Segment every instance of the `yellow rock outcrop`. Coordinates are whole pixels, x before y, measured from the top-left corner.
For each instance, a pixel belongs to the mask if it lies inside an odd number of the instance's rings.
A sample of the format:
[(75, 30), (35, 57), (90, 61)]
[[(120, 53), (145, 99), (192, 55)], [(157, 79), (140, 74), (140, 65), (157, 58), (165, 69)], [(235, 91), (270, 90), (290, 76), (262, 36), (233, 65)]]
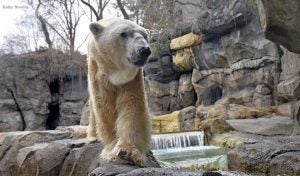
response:
[(193, 33), (189, 33), (187, 34), (182, 36), (174, 39), (172, 41), (171, 39), (170, 48), (172, 50), (178, 50), (180, 49), (189, 47), (197, 45), (202, 43), (203, 40), (201, 36)]
[(153, 117), (152, 125), (153, 127), (152, 129), (154, 133), (165, 133), (176, 132), (180, 132), (179, 114), (179, 111), (175, 111), (169, 114), (162, 115)]

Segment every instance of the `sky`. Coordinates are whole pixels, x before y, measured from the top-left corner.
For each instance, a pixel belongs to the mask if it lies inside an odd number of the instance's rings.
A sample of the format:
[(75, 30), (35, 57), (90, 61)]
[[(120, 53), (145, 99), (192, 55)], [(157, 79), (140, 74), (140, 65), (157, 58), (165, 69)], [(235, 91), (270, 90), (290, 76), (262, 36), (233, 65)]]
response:
[(23, 15), (29, 11), (29, 7), (25, 4), (21, 2), (18, 0), (1, 0), (0, 3), (0, 25), (1, 23), (0, 32), (0, 41), (2, 41), (3, 36), (4, 36), (11, 32), (15, 32), (17, 31), (15, 23), (15, 19)]
[[(27, 13), (34, 13), (30, 7), (25, 3), (20, 0), (0, 0), (0, 25), (1, 23), (0, 32), (0, 44), (3, 43), (3, 37), (9, 34), (10, 33), (17, 33), (18, 31), (16, 24), (16, 20), (21, 17), (25, 15)], [(86, 38), (89, 32), (89, 28), (88, 27), (90, 23), (89, 19), (85, 16), (83, 16), (80, 22), (77, 33), (77, 40), (76, 45), (79, 46)], [(115, 16), (120, 15), (112, 6), (108, 7), (104, 14), (104, 17)], [(80, 52), (86, 54), (87, 46), (87, 40), (79, 49)]]

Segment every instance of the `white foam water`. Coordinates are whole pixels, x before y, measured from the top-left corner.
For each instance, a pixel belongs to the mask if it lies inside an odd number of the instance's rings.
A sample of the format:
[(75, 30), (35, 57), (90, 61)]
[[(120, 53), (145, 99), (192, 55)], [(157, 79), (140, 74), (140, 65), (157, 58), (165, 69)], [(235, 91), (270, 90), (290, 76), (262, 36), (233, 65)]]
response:
[(203, 132), (199, 131), (195, 131), (197, 132), (186, 132), (178, 133), (162, 134), (152, 135), (152, 149), (156, 150), (163, 149), (181, 148), (185, 148), (195, 146), (202, 146), (204, 145), (204, 141), (203, 139), (204, 135)]

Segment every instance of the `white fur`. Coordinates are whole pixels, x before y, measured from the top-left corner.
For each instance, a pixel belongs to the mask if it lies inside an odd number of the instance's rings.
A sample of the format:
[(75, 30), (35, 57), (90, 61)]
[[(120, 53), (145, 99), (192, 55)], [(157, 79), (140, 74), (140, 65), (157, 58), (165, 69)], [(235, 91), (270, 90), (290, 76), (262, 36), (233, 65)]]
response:
[(138, 67), (125, 67), (124, 69), (120, 70), (118, 70), (112, 73), (109, 77), (110, 82), (114, 85), (122, 85), (131, 81), (134, 79), (139, 69)]

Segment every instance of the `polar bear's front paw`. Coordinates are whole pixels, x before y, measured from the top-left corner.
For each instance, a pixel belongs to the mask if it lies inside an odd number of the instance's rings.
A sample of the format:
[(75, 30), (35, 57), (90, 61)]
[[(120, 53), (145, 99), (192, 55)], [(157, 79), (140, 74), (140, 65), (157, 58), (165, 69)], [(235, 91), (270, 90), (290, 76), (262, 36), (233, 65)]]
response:
[(89, 144), (97, 142), (97, 138), (96, 137), (88, 136), (87, 136), (86, 140), (87, 138), (87, 143)]
[(137, 148), (130, 144), (120, 144), (122, 145), (117, 145), (114, 149), (112, 153), (112, 159), (115, 160), (116, 160), (125, 164), (130, 164), (140, 166), (145, 166), (146, 160), (146, 156), (141, 153)]

